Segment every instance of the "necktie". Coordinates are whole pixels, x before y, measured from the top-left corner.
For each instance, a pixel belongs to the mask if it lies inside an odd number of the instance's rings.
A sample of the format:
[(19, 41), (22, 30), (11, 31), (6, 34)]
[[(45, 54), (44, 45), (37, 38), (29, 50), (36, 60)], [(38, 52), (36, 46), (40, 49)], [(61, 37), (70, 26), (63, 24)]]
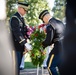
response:
[(23, 17), (21, 18), (23, 25), (24, 23), (24, 18)]

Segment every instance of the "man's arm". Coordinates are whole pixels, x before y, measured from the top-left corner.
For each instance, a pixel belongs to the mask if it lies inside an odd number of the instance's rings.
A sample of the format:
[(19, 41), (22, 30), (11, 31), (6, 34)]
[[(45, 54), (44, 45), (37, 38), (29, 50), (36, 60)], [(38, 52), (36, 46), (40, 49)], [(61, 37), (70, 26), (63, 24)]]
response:
[(25, 48), (24, 50), (31, 50), (32, 48), (32, 46), (28, 43), (27, 42), (20, 30), (21, 30), (19, 24), (19, 20), (17, 18), (13, 17), (11, 21), (11, 28), (15, 37), (19, 43), (23, 46), (24, 44)]
[(46, 37), (45, 42), (44, 40), (42, 44), (44, 48), (50, 45), (51, 45), (52, 40), (53, 38), (53, 34), (54, 36), (53, 30), (51, 26), (52, 25), (49, 25), (46, 30), (46, 34), (47, 32)]

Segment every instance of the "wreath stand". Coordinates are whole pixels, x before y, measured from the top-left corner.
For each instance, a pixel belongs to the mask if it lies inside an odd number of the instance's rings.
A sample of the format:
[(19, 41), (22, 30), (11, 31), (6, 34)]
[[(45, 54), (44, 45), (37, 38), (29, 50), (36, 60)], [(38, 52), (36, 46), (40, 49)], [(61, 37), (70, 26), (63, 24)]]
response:
[[(37, 70), (37, 75), (39, 75), (39, 65), (38, 63)], [(43, 75), (43, 64), (41, 67), (42, 75)]]

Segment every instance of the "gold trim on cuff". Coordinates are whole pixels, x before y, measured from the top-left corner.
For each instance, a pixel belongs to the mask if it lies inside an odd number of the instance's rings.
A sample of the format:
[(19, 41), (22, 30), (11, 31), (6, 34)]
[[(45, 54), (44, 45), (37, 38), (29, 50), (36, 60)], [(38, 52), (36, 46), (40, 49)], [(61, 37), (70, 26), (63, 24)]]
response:
[(20, 43), (21, 43), (26, 39), (24, 39), (19, 42)]

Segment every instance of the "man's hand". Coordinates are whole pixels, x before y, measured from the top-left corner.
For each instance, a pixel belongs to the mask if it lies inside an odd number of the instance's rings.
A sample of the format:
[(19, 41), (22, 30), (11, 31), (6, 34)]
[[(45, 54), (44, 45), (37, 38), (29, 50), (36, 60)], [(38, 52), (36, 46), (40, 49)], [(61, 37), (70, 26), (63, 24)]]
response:
[(27, 53), (28, 51), (25, 47), (23, 54), (23, 55)]
[(28, 51), (32, 50), (32, 46), (28, 43), (27, 44), (26, 42), (25, 47)]
[(46, 52), (42, 50), (41, 51), (41, 52), (44, 56), (46, 53)]

